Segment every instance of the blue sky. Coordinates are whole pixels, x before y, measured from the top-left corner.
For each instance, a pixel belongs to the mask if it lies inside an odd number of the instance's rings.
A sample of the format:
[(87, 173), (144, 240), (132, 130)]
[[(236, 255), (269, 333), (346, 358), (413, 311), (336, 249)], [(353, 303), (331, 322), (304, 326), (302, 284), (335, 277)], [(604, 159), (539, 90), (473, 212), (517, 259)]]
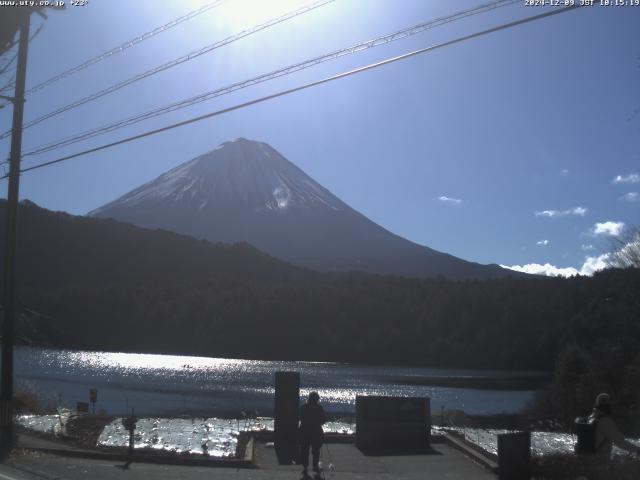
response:
[[(411, 240), (472, 261), (524, 266), (530, 271), (569, 268), (588, 273), (614, 239), (640, 223), (640, 115), (634, 114), (640, 103), (640, 6), (584, 8), (431, 52), (381, 68), (132, 143), (22, 175), (21, 196), (50, 209), (83, 214), (223, 142), (240, 136), (267, 142), (351, 206), (388, 229)], [(25, 130), (24, 150), (347, 46), (487, 2), (479, 1), (369, 0), (339, 0), (231, 44)], [(311, 1), (279, 2), (229, 0), (222, 5), (29, 96), (25, 108), (26, 121)], [(28, 87), (207, 3), (203, 1), (148, 1), (92, 0), (85, 6), (52, 13), (29, 49)], [(335, 60), (46, 154), (25, 158), (25, 167), (151, 129), (544, 11), (521, 3), (449, 23), (403, 40)], [(0, 109), (0, 125), (10, 126), (11, 108)], [(9, 140), (0, 140), (0, 156), (8, 156)], [(32, 31), (43, 21), (34, 15)]]

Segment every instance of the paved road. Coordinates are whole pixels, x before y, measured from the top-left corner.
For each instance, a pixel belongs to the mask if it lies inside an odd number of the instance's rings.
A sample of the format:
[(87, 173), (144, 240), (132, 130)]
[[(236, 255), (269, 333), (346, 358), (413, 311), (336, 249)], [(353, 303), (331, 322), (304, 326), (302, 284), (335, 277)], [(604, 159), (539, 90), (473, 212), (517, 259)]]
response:
[[(302, 479), (299, 466), (279, 466), (275, 461), (274, 451), (259, 444), (256, 449), (255, 460), (260, 469), (236, 469), (190, 466), (173, 466), (138, 463), (133, 463), (129, 469), (124, 469), (122, 463), (104, 460), (94, 460), (38, 453), (15, 453), (4, 465), (0, 465), (0, 480), (139, 480), (200, 479), (217, 480), (228, 479), (249, 480)], [(364, 456), (351, 444), (330, 444), (331, 461), (335, 463), (336, 471), (326, 471), (325, 480), (434, 480), (438, 479), (457, 480), (496, 480), (494, 475), (457, 451), (444, 444), (434, 445), (434, 454), (379, 457)], [(329, 459), (325, 456), (325, 466)]]
[(172, 466), (136, 463), (132, 464), (128, 470), (123, 470), (123, 464), (103, 461), (82, 459), (49, 455), (40, 455), (33, 458), (22, 458), (0, 467), (0, 480), (161, 480), (194, 480), (198, 479), (217, 480), (229, 479), (246, 480), (255, 480), (296, 479), (300, 478), (299, 470), (288, 472), (269, 470), (258, 470), (181, 466)]
[(9, 467), (6, 465), (0, 465), (0, 480), (28, 480), (36, 478), (29, 474), (13, 468)]

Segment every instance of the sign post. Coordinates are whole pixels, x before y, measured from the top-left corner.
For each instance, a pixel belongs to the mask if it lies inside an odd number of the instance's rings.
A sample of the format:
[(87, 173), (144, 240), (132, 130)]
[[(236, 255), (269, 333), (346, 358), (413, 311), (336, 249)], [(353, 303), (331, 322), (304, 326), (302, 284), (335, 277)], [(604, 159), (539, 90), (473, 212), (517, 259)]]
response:
[(280, 464), (291, 464), (299, 461), (298, 446), (298, 431), (300, 376), (299, 372), (276, 372), (275, 377), (274, 434), (276, 455)]
[(89, 391), (89, 399), (92, 406), (92, 412), (95, 416), (95, 405), (97, 401), (97, 392), (98, 392), (96, 388), (91, 388)]

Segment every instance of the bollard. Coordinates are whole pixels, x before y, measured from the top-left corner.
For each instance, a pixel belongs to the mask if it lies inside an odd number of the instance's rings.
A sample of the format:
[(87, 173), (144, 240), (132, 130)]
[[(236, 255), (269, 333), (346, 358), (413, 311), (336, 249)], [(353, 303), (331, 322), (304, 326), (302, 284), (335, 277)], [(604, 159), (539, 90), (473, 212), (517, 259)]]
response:
[(129, 437), (128, 458), (124, 468), (128, 468), (133, 461), (134, 445), (134, 436), (136, 425), (137, 419), (134, 414), (134, 409), (132, 409), (131, 416), (126, 418), (123, 418), (122, 421), (124, 428), (129, 431)]
[(300, 400), (299, 396), (300, 384), (300, 374), (297, 372), (276, 372), (275, 377), (274, 433), (274, 445), (279, 464), (290, 464), (298, 462), (299, 457), (298, 440), (298, 427)]
[(529, 480), (531, 476), (530, 454), (531, 438), (531, 432), (513, 432), (513, 433), (498, 434), (498, 460), (499, 480)]

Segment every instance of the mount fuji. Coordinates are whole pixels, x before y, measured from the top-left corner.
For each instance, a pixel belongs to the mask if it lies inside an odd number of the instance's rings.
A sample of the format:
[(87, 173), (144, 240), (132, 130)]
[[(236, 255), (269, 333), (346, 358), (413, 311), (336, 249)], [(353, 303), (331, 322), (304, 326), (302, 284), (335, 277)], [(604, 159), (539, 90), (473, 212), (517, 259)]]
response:
[(115, 219), (143, 227), (168, 230), (206, 240), (227, 243), (246, 242), (280, 259), (321, 271), (359, 271), (415, 277), (443, 276), (452, 279), (482, 279), (506, 276), (514, 274), (496, 265), (483, 265), (466, 261), (412, 242), (390, 232), (350, 207), (310, 177), (266, 143), (239, 138), (222, 144), (212, 151), (180, 165), (117, 199), (89, 213), (90, 216)]

